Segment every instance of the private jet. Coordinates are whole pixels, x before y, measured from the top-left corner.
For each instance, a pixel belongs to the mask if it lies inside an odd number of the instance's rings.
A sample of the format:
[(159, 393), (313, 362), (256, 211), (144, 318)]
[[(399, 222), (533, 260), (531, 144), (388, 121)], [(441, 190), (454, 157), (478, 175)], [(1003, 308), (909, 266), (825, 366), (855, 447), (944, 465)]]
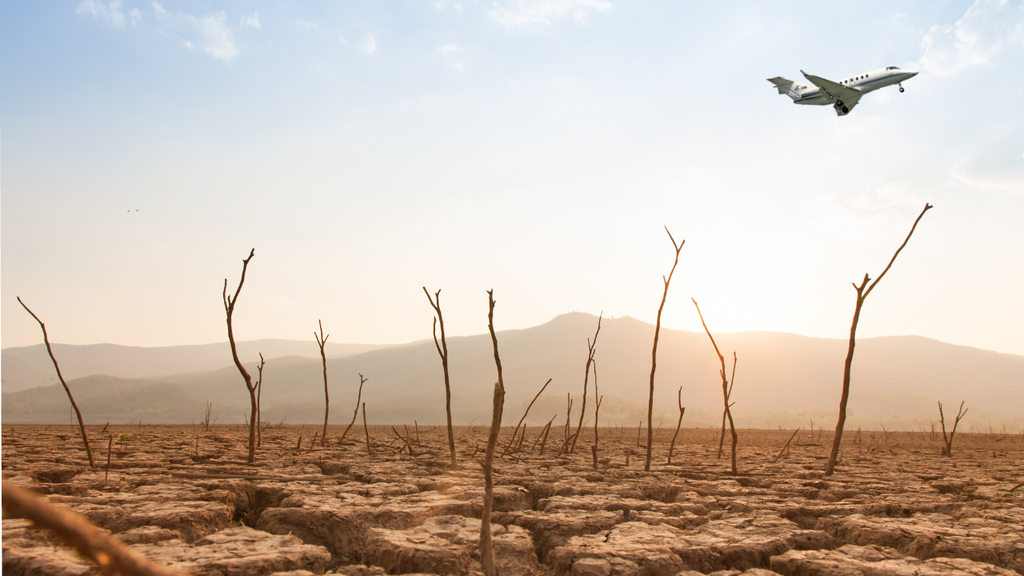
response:
[(901, 83), (915, 76), (918, 72), (899, 68), (895, 66), (889, 66), (885, 68), (850, 77), (837, 82), (829, 80), (801, 71), (804, 77), (814, 85), (813, 87), (780, 77), (769, 78), (768, 81), (775, 85), (779, 93), (788, 95), (796, 104), (811, 105), (832, 105), (839, 116), (846, 116), (865, 94), (886, 86), (898, 85), (900, 93), (905, 91)]

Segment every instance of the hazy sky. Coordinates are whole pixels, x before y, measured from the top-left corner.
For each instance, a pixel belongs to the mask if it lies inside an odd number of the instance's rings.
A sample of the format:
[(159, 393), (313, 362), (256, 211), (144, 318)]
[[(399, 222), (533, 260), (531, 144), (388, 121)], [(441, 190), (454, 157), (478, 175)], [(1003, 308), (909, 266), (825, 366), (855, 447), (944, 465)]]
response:
[[(666, 327), (701, 330), (690, 297), (697, 298), (713, 331), (771, 330), (845, 339), (856, 297), (850, 283), (881, 272), (926, 201), (934, 204), (905, 251), (865, 304), (859, 335), (914, 335), (1024, 355), (1024, 5), (1023, 1), (701, 2), (598, 0), (420, 0), (323, 2), (72, 0), (0, 3), (0, 132), (2, 347), (41, 343), (39, 328), (14, 300), (19, 295), (46, 322), (52, 341), (153, 346), (224, 341), (223, 279), (234, 289), (248, 249), (256, 247), (235, 316), (236, 337), (310, 339), (319, 318), (334, 342), (392, 343), (430, 338), (432, 311), (420, 286), (441, 290), (449, 335), (485, 333), (488, 289), (495, 289), (497, 329), (529, 327), (575, 310), (654, 321), (673, 251), (662, 225), (685, 243), (663, 318)], [(826, 107), (795, 106), (765, 79), (807, 73), (838, 79), (889, 65), (920, 70), (901, 94), (893, 87), (869, 94), (847, 118)]]

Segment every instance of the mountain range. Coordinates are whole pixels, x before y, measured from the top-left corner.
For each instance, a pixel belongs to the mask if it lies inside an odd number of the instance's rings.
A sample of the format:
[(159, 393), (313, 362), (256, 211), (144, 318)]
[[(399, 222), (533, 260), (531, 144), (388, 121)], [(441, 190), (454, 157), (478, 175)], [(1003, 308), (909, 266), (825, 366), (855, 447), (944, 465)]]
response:
[[(914, 335), (858, 339), (854, 361), (847, 427), (926, 428), (938, 418), (936, 402), (944, 402), (948, 418), (962, 400), (970, 410), (960, 429), (1020, 431), (1024, 422), (1024, 357), (954, 345)], [(54, 345), (54, 353), (88, 423), (186, 423), (202, 421), (207, 401), (218, 423), (240, 423), (248, 412), (248, 395), (226, 343), (156, 348)], [(743, 332), (714, 335), (731, 374), (733, 350), (737, 355), (733, 411), (739, 428), (834, 426), (848, 341), (769, 332)], [(361, 374), (368, 378), (362, 393), (370, 423), (442, 424), (445, 420), (443, 372), (434, 343), (428, 340), (399, 346), (328, 345), (328, 373), (332, 424), (351, 421)], [(531, 410), (528, 425), (564, 424), (568, 395), (572, 397), (574, 424), (581, 408), (588, 339), (593, 339), (599, 318), (585, 313), (568, 313), (537, 327), (497, 332), (506, 390), (505, 423), (517, 421), (528, 403), (550, 377), (552, 381)], [(659, 341), (655, 399), (655, 424), (673, 425), (678, 417), (677, 391), (687, 409), (684, 426), (719, 426), (723, 403), (719, 360), (706, 334), (662, 329)], [(597, 386), (604, 399), (599, 414), (601, 425), (636, 426), (646, 415), (654, 326), (631, 318), (603, 318), (596, 346)], [(320, 353), (314, 342), (264, 340), (239, 344), (239, 354), (255, 378), (259, 350), (266, 358), (262, 404), (265, 421), (293, 423), (323, 422), (324, 390)], [(69, 423), (71, 409), (42, 345), (2, 350), (2, 419), (4, 423)], [(489, 334), (448, 338), (453, 417), (457, 425), (487, 422), (496, 373)], [(585, 420), (594, 421), (593, 373), (590, 374)]]

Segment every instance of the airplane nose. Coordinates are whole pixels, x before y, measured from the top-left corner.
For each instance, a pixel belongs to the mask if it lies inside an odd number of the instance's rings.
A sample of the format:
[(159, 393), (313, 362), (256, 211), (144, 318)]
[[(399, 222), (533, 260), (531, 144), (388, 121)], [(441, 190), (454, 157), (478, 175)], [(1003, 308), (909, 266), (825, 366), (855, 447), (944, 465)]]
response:
[(904, 70), (904, 74), (905, 72), (908, 76), (909, 77), (907, 78), (916, 76), (919, 73), (916, 71), (908, 70)]

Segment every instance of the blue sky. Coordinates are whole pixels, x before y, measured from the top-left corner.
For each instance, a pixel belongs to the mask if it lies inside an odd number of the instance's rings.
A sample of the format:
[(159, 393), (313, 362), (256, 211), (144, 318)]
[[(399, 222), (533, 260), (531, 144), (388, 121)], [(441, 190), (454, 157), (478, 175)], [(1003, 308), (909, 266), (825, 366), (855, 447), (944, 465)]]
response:
[[(4, 347), (38, 343), (39, 329), (14, 299), (19, 295), (44, 319), (54, 342), (171, 345), (225, 340), (220, 288), (236, 284), (243, 257), (256, 248), (236, 315), (237, 337), (308, 339), (319, 318), (336, 342), (403, 342), (430, 337), (431, 310), (420, 288), (439, 289), (450, 335), (486, 332), (486, 289), (496, 290), (498, 329), (528, 327), (573, 310), (653, 321), (673, 252), (662, 225), (685, 242), (663, 319), (666, 327), (701, 330), (689, 297), (697, 298), (713, 331), (767, 330), (845, 338), (855, 300), (851, 282), (880, 272), (926, 202), (934, 204), (901, 257), (865, 305), (860, 335), (910, 334), (1024, 355), (1024, 265), (1024, 1), (866, 2), (849, 5), (784, 2), (691, 3), (604, 0), (431, 1), (287, 3), (76, 0), (69, 2), (5, 2), (0, 7), (0, 336)], [(801, 71), (837, 79), (890, 64), (920, 71), (901, 94), (892, 87), (870, 94), (845, 118), (826, 107), (796, 107), (765, 79), (778, 75), (797, 80)]]

